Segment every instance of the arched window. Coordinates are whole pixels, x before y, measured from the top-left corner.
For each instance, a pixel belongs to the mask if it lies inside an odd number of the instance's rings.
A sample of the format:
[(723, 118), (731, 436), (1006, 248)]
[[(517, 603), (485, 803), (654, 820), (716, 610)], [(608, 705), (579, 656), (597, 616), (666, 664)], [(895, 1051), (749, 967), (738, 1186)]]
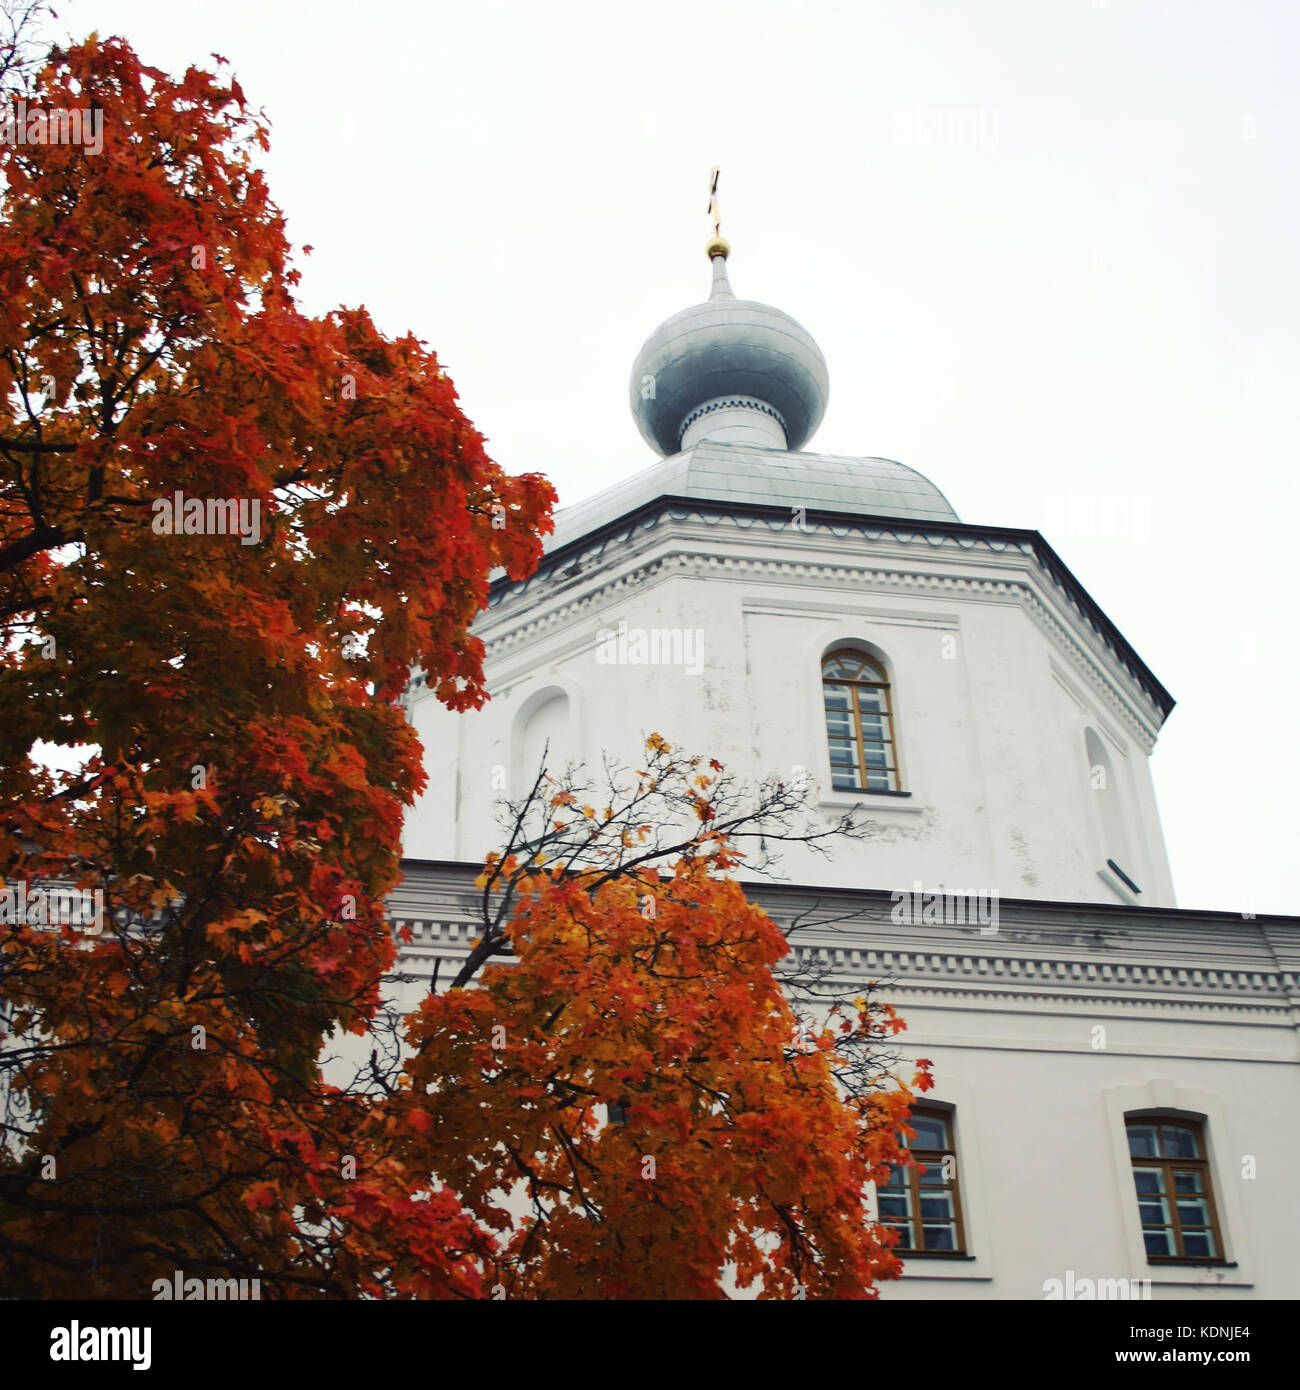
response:
[(1202, 1120), (1191, 1118), (1169, 1118), (1163, 1115), (1129, 1113), (1125, 1119), (1144, 1244), (1149, 1262), (1205, 1264), (1224, 1260), (1207, 1157)]
[(898, 1232), (899, 1240), (894, 1250), (900, 1254), (964, 1254), (965, 1246), (957, 1168), (957, 1156), (952, 1140), (952, 1111), (935, 1107), (914, 1107), (908, 1122), (916, 1137), (907, 1142), (913, 1158), (926, 1169), (923, 1173), (913, 1167), (893, 1166), (888, 1184), (877, 1189), (880, 1221)]
[(881, 664), (857, 650), (840, 649), (827, 654), (822, 663), (824, 704), (833, 788), (848, 791), (898, 791), (899, 785), (889, 683)]

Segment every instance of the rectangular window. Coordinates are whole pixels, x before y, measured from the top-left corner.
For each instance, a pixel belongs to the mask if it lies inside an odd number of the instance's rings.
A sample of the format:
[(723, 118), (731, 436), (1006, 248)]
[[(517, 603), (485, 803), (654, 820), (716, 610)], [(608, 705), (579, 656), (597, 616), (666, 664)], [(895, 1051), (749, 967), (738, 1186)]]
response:
[(1220, 1263), (1224, 1260), (1201, 1121), (1137, 1115), (1126, 1117), (1126, 1127), (1145, 1250), (1150, 1263)]
[(899, 1255), (960, 1255), (966, 1253), (962, 1219), (956, 1155), (952, 1140), (951, 1111), (915, 1108), (909, 1122), (916, 1134), (908, 1143), (911, 1154), (926, 1170), (894, 1165), (888, 1184), (877, 1190), (880, 1222), (898, 1232), (900, 1239), (894, 1250)]

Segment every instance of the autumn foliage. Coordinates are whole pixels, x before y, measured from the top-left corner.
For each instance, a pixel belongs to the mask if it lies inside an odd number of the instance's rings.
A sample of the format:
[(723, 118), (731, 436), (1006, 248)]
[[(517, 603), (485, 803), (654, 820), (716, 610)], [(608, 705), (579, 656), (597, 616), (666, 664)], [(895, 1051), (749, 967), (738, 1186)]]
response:
[(888, 1036), (899, 1023), (860, 1004), (802, 1031), (774, 970), (790, 948), (775, 924), (705, 858), (682, 858), (668, 877), (645, 868), (591, 890), (601, 871), (556, 878), (542, 872), (524, 878), (509, 935), (519, 962), (487, 967), (482, 987), (429, 997), (412, 1023), (411, 1124), (419, 1136), (409, 1149), (460, 1193), (484, 1224), (499, 1224), (503, 1190), (519, 1198), (490, 1279), (509, 1297), (720, 1298), (739, 1287), (773, 1298), (862, 1298), (900, 1269), (883, 1232), (866, 1220), (865, 1185), (903, 1155), (897, 1141), (910, 1093), (893, 1087), (847, 1101), (835, 1084), (836, 1051), (853, 1035)]
[[(821, 969), (801, 966), (791, 945), (801, 922), (781, 926), (747, 900), (734, 875), (746, 860), (771, 866), (783, 841), (818, 847), (853, 828), (819, 822), (798, 789), (778, 783), (744, 787), (717, 762), (687, 755), (652, 734), (642, 769), (607, 769), (603, 786), (580, 771), (538, 776), (530, 794), (512, 807), (506, 851), (490, 857), (482, 876), (482, 934), (449, 992), (428, 996), (406, 1026), (412, 1053), (391, 1104), (406, 1117), (405, 1162), (437, 1174), (497, 1238), (489, 1249), (485, 1276), (495, 1297), (630, 1298), (874, 1298), (877, 1283), (901, 1272), (891, 1234), (869, 1218), (869, 1186), (909, 1159), (903, 1141), (912, 1094), (888, 1045), (904, 1025), (873, 987), (847, 999)], [(930, 1088), (929, 1062), (913, 1066), (912, 1087)]]
[[(37, 83), (44, 106), (102, 110), (103, 151), (57, 144), (0, 145), (5, 194), (0, 243), (0, 597), (4, 660), (0, 681), (0, 873), (10, 885), (58, 877), (104, 892), (110, 927), (99, 936), (7, 923), (0, 927), (0, 986), (9, 1015), (5, 1053), (6, 1157), (0, 1170), (0, 1269), (7, 1292), (146, 1292), (154, 1270), (175, 1260), (346, 1293), (357, 1287), (348, 1259), (397, 1208), (432, 1231), (424, 1287), (461, 1290), (453, 1238), (436, 1203), (410, 1213), (415, 1180), (386, 1168), (382, 1148), (347, 1185), (325, 1139), (355, 1121), (320, 1088), (316, 1059), (331, 1029), (364, 1030), (395, 952), (382, 904), (397, 879), (402, 809), (423, 783), (418, 744), (398, 702), (414, 665), (454, 708), (482, 703), (481, 643), (468, 631), (497, 565), (518, 576), (535, 564), (554, 494), (540, 477), (510, 477), (490, 461), (435, 357), (413, 338), (385, 339), (362, 309), (311, 319), (297, 309), (286, 231), (255, 162), (267, 132), (235, 83), (193, 68), (178, 81), (141, 64), (124, 42), (92, 40), (53, 58)], [(258, 522), (258, 538), (192, 532), (154, 503), (182, 499), (236, 499)], [(99, 751), (68, 776), (28, 756), (39, 742)]]
[[(0, 1286), (3, 1295), (144, 1297), (175, 1273), (260, 1278), (264, 1297), (722, 1297), (742, 1286), (768, 1297), (868, 1297), (899, 1265), (863, 1205), (870, 1181), (899, 1159), (910, 1091), (871, 1058), (902, 1024), (873, 997), (799, 1014), (782, 986), (789, 940), (733, 882), (747, 835), (779, 832), (786, 792), (741, 813), (720, 767), (682, 759), (660, 739), (639, 779), (599, 809), (540, 779), (532, 801), (548, 821), (526, 854), (513, 844), (484, 871), (484, 933), (455, 989), (429, 997), (405, 1025), (407, 1052), (356, 1085), (328, 1084), (320, 1060), (330, 1038), (373, 1035), (397, 952), (383, 905), (398, 879), (402, 812), (424, 784), (419, 746), (400, 704), (413, 668), (454, 709), (485, 700), (481, 644), (470, 629), (494, 570), (525, 576), (537, 562), (554, 494), (539, 476), (510, 477), (491, 461), (433, 354), (414, 338), (386, 339), (360, 308), (311, 319), (298, 308), (287, 233), (256, 164), (267, 130), (234, 81), (194, 68), (178, 80), (142, 64), (124, 42), (93, 39), (52, 57), (36, 83), (44, 105), (102, 112), (103, 152), (47, 143), (0, 146), (0, 756), (0, 871), (6, 892), (59, 880), (103, 895), (102, 931), (0, 914)], [(208, 526), (211, 498), (256, 521), (256, 534)]]

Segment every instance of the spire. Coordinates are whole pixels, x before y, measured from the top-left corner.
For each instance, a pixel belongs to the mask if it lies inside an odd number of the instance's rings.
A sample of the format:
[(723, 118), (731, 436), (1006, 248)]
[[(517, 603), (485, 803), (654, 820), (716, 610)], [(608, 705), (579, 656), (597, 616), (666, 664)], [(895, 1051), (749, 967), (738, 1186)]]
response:
[(735, 296), (730, 286), (726, 268), (726, 261), (731, 249), (729, 244), (720, 234), (720, 213), (718, 191), (720, 172), (719, 166), (714, 166), (711, 172), (708, 212), (713, 221), (714, 235), (705, 249), (712, 263), (713, 281), (709, 301), (734, 300)]
[(712, 289), (709, 297), (710, 301), (731, 300), (735, 297), (728, 280), (726, 261), (727, 251), (714, 250), (718, 242), (711, 242), (709, 249), (713, 272)]

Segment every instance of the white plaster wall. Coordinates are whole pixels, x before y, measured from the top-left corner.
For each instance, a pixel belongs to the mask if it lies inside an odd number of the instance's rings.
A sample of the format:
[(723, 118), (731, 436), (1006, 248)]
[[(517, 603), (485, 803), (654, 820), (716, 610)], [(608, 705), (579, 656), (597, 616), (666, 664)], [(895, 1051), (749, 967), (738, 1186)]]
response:
[[(790, 850), (784, 863), (790, 878), (852, 887), (912, 885), (1062, 901), (1113, 902), (1125, 899), (1098, 876), (1105, 862), (1082, 733), (1091, 724), (1106, 738), (1130, 848), (1122, 865), (1141, 887), (1143, 905), (1169, 905), (1173, 899), (1145, 750), (1077, 670), (1061, 679), (1068, 660), (1040, 623), (1016, 599), (946, 591), (933, 595), (788, 581), (739, 567), (722, 552), (702, 575), (668, 562), (640, 583), (601, 588), (618, 562), (590, 578), (591, 602), (526, 640), (490, 653), (487, 669), (493, 698), (484, 710), (449, 716), (426, 692), (414, 700), (413, 720), (429, 751), (430, 788), (409, 819), (404, 852), (413, 857), (479, 859), (500, 840), (494, 802), (526, 789), (518, 736), (519, 710), (551, 689), (567, 692), (573, 755), (598, 768), (604, 751), (636, 766), (644, 735), (654, 731), (690, 751), (717, 758), (745, 777), (806, 774), (821, 786), (827, 811), (856, 806), (877, 826), (869, 844), (839, 846), (830, 865), (804, 850)], [(885, 657), (893, 685), (898, 752), (907, 798), (832, 792), (821, 711), (820, 656), (839, 641), (859, 641)], [(602, 663), (600, 634), (620, 626), (679, 631), (702, 645), (701, 667)], [(744, 541), (788, 556), (790, 539), (749, 534)], [(527, 610), (486, 623), (490, 632), (506, 632), (532, 615)]]
[[(924, 1097), (952, 1105), (969, 1259), (909, 1259), (903, 1281), (883, 1286), (883, 1298), (1042, 1298), (1047, 1279), (1151, 1279), (1153, 1299), (1192, 1298), (1209, 1302), (1300, 1297), (1300, 1209), (1294, 1199), (1294, 1153), (1300, 1141), (1300, 923), (1282, 918), (1259, 922), (1223, 914), (1136, 912), (1116, 903), (1087, 907), (1005, 904), (997, 934), (985, 937), (966, 927), (890, 921), (888, 893), (834, 893), (766, 884), (752, 894), (781, 924), (811, 913), (848, 926), (809, 930), (796, 949), (835, 961), (836, 978), (847, 992), (874, 978), (908, 1024), (894, 1050), (933, 1061), (936, 1088)], [(1236, 1267), (1148, 1265), (1141, 1239), (1123, 1122), (1125, 1111), (1159, 1109), (1205, 1117), (1213, 1188), (1228, 1257)], [(394, 899), (393, 916), (414, 930), (403, 964), (427, 981), (440, 954), (445, 987), (475, 934), (472, 868), (416, 866)]]
[[(967, 1215), (967, 1248), (975, 1258), (906, 1260), (904, 1280), (884, 1287), (884, 1298), (1044, 1298), (1044, 1281), (1058, 1278), (1152, 1279), (1151, 1298), (1222, 1300), (1300, 1297), (1300, 1271), (1292, 1255), (1300, 1236), (1300, 1212), (1291, 1193), (1294, 1148), (1300, 1141), (1300, 1099), (1294, 1088), (1295, 1031), (1190, 1025), (1186, 1018), (1164, 1027), (1141, 1019), (964, 1013), (960, 1008), (937, 1010), (896, 998), (909, 1022), (907, 1050), (935, 1062), (936, 1089), (927, 1096), (957, 1106), (958, 1173)], [(1145, 1262), (1123, 1123), (1124, 1111), (1159, 1107), (1206, 1116), (1213, 1186), (1226, 1252), (1237, 1268), (1153, 1266)], [(1093, 1050), (1083, 1039), (1097, 1022), (1106, 1026), (1106, 1050)], [(1247, 1155), (1255, 1159), (1255, 1178), (1243, 1177)], [(942, 1039), (965, 1034), (957, 1046)]]

